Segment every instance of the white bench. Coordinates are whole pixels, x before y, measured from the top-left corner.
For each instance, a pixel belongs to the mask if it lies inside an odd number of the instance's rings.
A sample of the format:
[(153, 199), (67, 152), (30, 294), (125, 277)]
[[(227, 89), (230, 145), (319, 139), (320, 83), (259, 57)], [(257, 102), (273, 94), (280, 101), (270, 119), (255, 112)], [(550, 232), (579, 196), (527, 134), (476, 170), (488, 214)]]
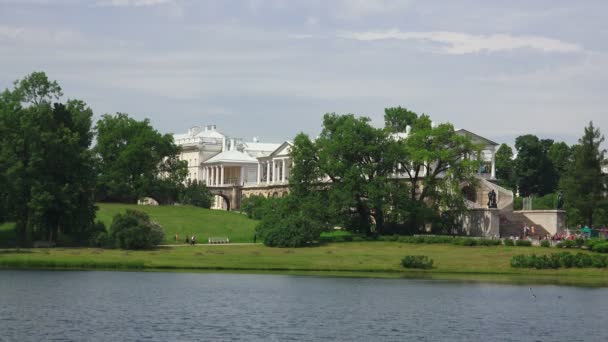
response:
[(209, 237), (208, 239), (208, 243), (211, 244), (226, 244), (230, 242), (228, 237)]

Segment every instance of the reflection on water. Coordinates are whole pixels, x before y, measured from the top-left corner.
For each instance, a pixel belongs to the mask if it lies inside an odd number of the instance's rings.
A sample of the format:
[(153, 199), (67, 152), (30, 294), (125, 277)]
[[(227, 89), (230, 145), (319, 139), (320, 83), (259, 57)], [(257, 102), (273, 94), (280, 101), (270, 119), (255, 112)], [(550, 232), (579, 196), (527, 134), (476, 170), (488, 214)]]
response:
[(163, 341), (205, 340), (210, 341), (286, 341), (295, 340), (318, 341), (397, 341), (414, 340), (439, 341), (607, 341), (608, 289), (547, 286), (499, 285), (425, 280), (332, 278), (268, 275), (54, 271), (0, 271), (0, 341), (78, 340), (93, 340), (133, 341), (138, 340)]

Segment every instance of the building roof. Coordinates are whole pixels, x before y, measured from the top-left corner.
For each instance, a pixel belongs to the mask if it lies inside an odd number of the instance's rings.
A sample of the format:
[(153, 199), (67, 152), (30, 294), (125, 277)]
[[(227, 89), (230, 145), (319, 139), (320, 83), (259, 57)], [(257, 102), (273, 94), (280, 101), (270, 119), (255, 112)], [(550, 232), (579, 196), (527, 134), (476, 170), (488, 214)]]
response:
[(237, 150), (231, 150), (222, 152), (203, 162), (203, 164), (218, 163), (258, 163), (257, 159), (252, 157), (245, 153), (241, 152)]
[(276, 150), (282, 144), (274, 143), (269, 143), (249, 142), (245, 142), (244, 145), (244, 149), (250, 151), (264, 151), (270, 153)]
[[(270, 155), (270, 156), (274, 156), (282, 154), (289, 154), (290, 152), (290, 147), (294, 145), (289, 141), (285, 141), (276, 148)], [(287, 153), (280, 153), (282, 152), (286, 151), (285, 152)]]
[(469, 136), (474, 142), (483, 143), (487, 145), (489, 145), (498, 146), (499, 144), (484, 137), (478, 135), (465, 129), (457, 129), (456, 132), (458, 134)]

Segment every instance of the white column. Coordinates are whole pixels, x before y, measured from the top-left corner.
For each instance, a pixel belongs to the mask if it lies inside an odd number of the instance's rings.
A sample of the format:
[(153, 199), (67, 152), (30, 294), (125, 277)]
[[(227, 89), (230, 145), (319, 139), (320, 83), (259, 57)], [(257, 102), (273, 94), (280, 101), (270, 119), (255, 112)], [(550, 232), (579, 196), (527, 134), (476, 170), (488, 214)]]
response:
[(245, 166), (241, 166), (240, 173), (240, 179), (239, 183), (240, 185), (244, 185), (245, 183), (245, 176), (244, 178), (245, 172), (244, 173), (245, 169)]
[(259, 184), (261, 179), (261, 165), (259, 161), (258, 160), (257, 169), (257, 175), (256, 184)]
[(266, 164), (266, 175), (267, 173), (266, 182), (268, 185), (270, 182), (270, 161), (267, 161)]
[(281, 175), (281, 181), (284, 182), (285, 180), (285, 174), (286, 166), (285, 159), (282, 159), (282, 163), (281, 168), (282, 166)]
[(496, 177), (495, 159), (495, 155), (496, 153), (495, 148), (492, 148), (491, 153), (491, 179), (495, 179)]
[(213, 168), (214, 177), (213, 179), (213, 183), (216, 187), (218, 184), (218, 168), (219, 167), (215, 166)]
[(271, 175), (272, 179), (272, 183), (275, 183), (276, 179), (276, 164), (274, 158), (272, 161), (272, 170)]
[(224, 185), (225, 184), (224, 173), (224, 167), (222, 164), (220, 167), (220, 185)]
[(204, 181), (205, 185), (209, 185), (207, 183), (207, 175), (206, 177), (207, 171), (207, 167), (203, 167), (202, 180)]

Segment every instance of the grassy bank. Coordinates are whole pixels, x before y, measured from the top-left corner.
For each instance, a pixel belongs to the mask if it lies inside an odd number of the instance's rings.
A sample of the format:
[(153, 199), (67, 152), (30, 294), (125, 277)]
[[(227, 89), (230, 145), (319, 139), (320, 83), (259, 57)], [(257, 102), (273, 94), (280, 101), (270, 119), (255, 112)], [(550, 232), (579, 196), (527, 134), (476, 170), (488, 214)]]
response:
[[(504, 246), (488, 247), (470, 247), (441, 244), (433, 245), (419, 245), (394, 242), (353, 242), (330, 244), (318, 247), (291, 249), (268, 248), (261, 245), (229, 246), (190, 246), (161, 248), (151, 251), (134, 251), (76, 248), (0, 250), (0, 267), (11, 268), (139, 269), (154, 270), (221, 271), (255, 273), (259, 272), (373, 277), (414, 277), (482, 281), (517, 282), (532, 282), (579, 285), (608, 286), (608, 269), (573, 269), (543, 270), (511, 268), (509, 262), (513, 255), (525, 253), (543, 254), (555, 252), (555, 249), (532, 247), (508, 247)], [(424, 254), (435, 260), (435, 268), (427, 271), (402, 269), (400, 265), (401, 258), (407, 254)]]
[[(196, 235), (199, 242), (206, 242), (208, 237), (227, 237), (233, 242), (252, 242), (257, 221), (248, 218), (242, 214), (217, 210), (204, 209), (192, 206), (141, 206), (128, 204), (108, 203), (97, 203), (99, 208), (96, 219), (101, 220), (109, 230), (113, 217), (119, 213), (123, 213), (128, 209), (133, 209), (145, 212), (155, 221), (161, 224), (165, 232), (165, 240), (162, 244), (175, 244), (175, 233), (179, 236), (179, 243), (183, 243), (187, 236)], [(13, 223), (0, 224), (0, 247), (15, 247), (16, 239)]]
[(248, 218), (244, 215), (238, 213), (206, 209), (190, 206), (143, 206), (123, 204), (98, 203), (97, 218), (106, 224), (109, 230), (113, 216), (119, 213), (123, 213), (126, 209), (133, 209), (143, 211), (150, 215), (151, 219), (161, 224), (165, 231), (165, 243), (175, 243), (175, 234), (179, 234), (181, 244), (187, 235), (196, 235), (201, 242), (206, 241), (208, 237), (227, 237), (233, 242), (252, 242), (256, 221)]

